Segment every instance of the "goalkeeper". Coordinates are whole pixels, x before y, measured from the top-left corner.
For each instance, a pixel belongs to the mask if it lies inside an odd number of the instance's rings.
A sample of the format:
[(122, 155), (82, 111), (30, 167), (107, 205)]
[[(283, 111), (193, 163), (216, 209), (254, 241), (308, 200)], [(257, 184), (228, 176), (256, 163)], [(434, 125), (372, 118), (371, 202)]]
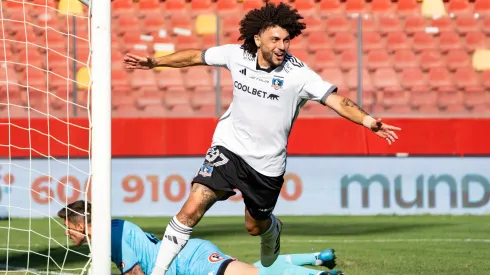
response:
[[(269, 267), (264, 267), (258, 262), (253, 265), (241, 262), (221, 252), (219, 248), (209, 241), (198, 239), (191, 239), (174, 260), (166, 274), (171, 275), (199, 275), (203, 274), (224, 275), (337, 275), (344, 274), (338, 270), (323, 271), (311, 269), (301, 266), (306, 265), (326, 266), (331, 269), (336, 266), (334, 250), (327, 249), (319, 253), (280, 255), (277, 261)], [(146, 233), (139, 227), (131, 222), (118, 219), (113, 219), (112, 223), (111, 236), (111, 258), (122, 274), (145, 275), (151, 274), (161, 243), (153, 234)], [(91, 205), (88, 201), (85, 209), (85, 201), (80, 200), (66, 206), (58, 212), (58, 216), (63, 219), (67, 229), (66, 233), (75, 245), (84, 244), (91, 235), (91, 225), (90, 221)], [(85, 213), (87, 217), (87, 228), (85, 224)]]

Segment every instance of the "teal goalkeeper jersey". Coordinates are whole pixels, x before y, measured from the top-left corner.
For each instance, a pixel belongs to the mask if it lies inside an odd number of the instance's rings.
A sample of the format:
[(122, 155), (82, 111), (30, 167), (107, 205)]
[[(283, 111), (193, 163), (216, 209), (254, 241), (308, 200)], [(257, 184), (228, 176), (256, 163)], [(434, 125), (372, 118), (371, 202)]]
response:
[(122, 274), (126, 273), (133, 268), (136, 264), (140, 264), (141, 269), (143, 270), (144, 274), (151, 274), (156, 258), (158, 254), (161, 242), (153, 235), (145, 232), (139, 227), (131, 222), (117, 219), (112, 220), (111, 241), (111, 260), (115, 263)]

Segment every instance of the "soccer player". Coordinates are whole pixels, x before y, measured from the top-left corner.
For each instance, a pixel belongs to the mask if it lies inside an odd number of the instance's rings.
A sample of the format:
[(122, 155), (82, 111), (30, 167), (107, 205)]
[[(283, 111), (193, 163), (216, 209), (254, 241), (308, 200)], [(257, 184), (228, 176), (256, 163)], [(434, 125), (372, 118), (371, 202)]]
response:
[[(156, 67), (168, 67), (179, 68), (201, 65), (224, 67), (231, 72), (233, 83), (233, 102), (219, 120), (211, 144), (204, 161), (192, 182), (192, 191), (183, 206), (167, 226), (153, 275), (161, 275), (165, 273), (173, 259), (186, 244), (190, 237), (193, 229), (207, 211), (215, 202), (226, 199), (235, 194), (234, 189), (238, 189), (242, 194), (245, 205), (245, 225), (250, 235), (261, 237), (261, 261), (264, 266), (271, 266), (280, 254), (280, 233), (283, 226), (272, 213), (275, 207), (284, 179), (288, 138), (294, 122), (302, 106), (309, 100), (325, 105), (334, 110), (341, 116), (355, 123), (365, 126), (378, 136), (386, 140), (390, 144), (398, 138), (395, 132), (401, 128), (385, 124), (371, 116), (349, 99), (337, 93), (337, 87), (322, 78), (299, 59), (288, 53), (291, 41), (302, 33), (306, 26), (297, 10), (284, 3), (277, 4), (266, 3), (263, 7), (249, 11), (240, 23), (241, 44), (228, 44), (203, 50), (190, 49), (178, 51), (172, 54), (155, 58), (136, 56), (128, 53), (123, 59), (127, 69), (152, 69)], [(318, 127), (330, 127), (327, 125), (318, 125)], [(324, 142), (338, 142), (328, 140)]]
[[(310, 265), (325, 266), (331, 269), (336, 266), (334, 251), (330, 248), (319, 253), (280, 255), (277, 261), (270, 267), (263, 267), (259, 261), (253, 265), (241, 262), (224, 254), (220, 249), (211, 242), (199, 239), (190, 239), (187, 244), (173, 261), (166, 274), (173, 275), (203, 275), (207, 274), (218, 275), (340, 275), (344, 273), (337, 270), (323, 271), (306, 268), (300, 265)], [(111, 233), (111, 260), (115, 263), (122, 274), (145, 275), (151, 274), (159, 249), (163, 243), (152, 234), (144, 232), (141, 228), (131, 222), (118, 219), (113, 219)], [(66, 206), (58, 212), (58, 216), (62, 218), (67, 228), (66, 233), (75, 245), (80, 245), (87, 242), (87, 237), (91, 238), (91, 224), (90, 220), (91, 210), (91, 203), (80, 200)]]

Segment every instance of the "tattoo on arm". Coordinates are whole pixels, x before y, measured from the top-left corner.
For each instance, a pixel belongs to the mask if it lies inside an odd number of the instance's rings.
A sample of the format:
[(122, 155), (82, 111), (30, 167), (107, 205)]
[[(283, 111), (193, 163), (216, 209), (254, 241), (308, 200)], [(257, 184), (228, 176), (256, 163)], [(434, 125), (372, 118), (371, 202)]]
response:
[(362, 114), (367, 115), (369, 114), (365, 111), (350, 99), (348, 98), (343, 98), (342, 103), (343, 106), (357, 108)]
[(138, 264), (134, 266), (128, 274), (135, 275), (144, 275), (144, 272), (142, 270), (140, 265)]

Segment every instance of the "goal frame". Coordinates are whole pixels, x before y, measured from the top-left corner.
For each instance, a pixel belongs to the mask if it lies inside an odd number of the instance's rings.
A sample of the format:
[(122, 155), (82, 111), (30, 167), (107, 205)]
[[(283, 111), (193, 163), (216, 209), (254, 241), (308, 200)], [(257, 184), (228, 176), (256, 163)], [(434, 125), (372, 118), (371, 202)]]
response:
[(89, 4), (89, 15), (91, 19), (90, 43), (91, 53), (91, 111), (91, 132), (90, 136), (91, 150), (91, 196), (92, 212), (91, 223), (92, 227), (91, 246), (91, 274), (111, 274), (111, 188), (112, 182), (111, 159), (112, 155), (111, 144), (111, 89), (112, 85), (111, 78), (111, 0), (81, 0), (85, 4)]

